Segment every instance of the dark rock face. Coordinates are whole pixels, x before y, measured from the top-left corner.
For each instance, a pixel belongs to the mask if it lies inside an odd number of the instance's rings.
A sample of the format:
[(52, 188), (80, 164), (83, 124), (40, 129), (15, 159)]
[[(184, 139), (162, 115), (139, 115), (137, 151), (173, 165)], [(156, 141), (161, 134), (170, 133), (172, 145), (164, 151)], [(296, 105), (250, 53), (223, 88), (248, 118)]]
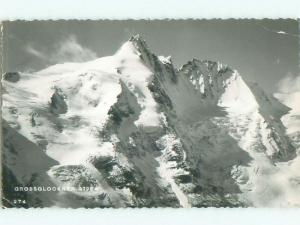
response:
[(10, 82), (14, 83), (19, 81), (20, 79), (20, 74), (17, 72), (8, 72), (4, 74), (3, 75), (3, 79)]
[(51, 171), (51, 172), (57, 179), (57, 180), (65, 182), (72, 182), (74, 187), (93, 187), (97, 185), (97, 181), (89, 174), (84, 166), (78, 165), (66, 165), (68, 166), (64, 166), (54, 167)]
[(65, 98), (61, 92), (60, 90), (56, 89), (54, 93), (51, 98), (50, 107), (51, 112), (55, 114), (62, 114), (66, 113), (68, 108), (66, 102), (65, 103)]
[[(223, 94), (225, 87), (226, 80), (231, 77), (234, 71), (225, 65), (220, 64), (216, 62), (214, 62), (207, 60), (201, 60), (193, 59), (181, 67), (180, 73), (185, 76), (190, 80), (194, 80), (194, 87), (201, 92), (202, 98), (206, 100), (215, 101)], [(203, 85), (201, 90), (200, 84)]]
[[(46, 173), (49, 168), (57, 164), (57, 162), (45, 154), (40, 147), (23, 136), (19, 134), (16, 130), (8, 126), (7, 122), (3, 120), (2, 127), (2, 131), (4, 142), (3, 149), (2, 170), (3, 200), (3, 204), (5, 207), (24, 208), (46, 207), (51, 206), (56, 199), (56, 192), (45, 192), (19, 191), (14, 188), (18, 187), (46, 186), (55, 187), (56, 185), (51, 181), (50, 177)], [(15, 202), (14, 199), (22, 199), (22, 202)]]
[[(15, 189), (13, 188), (22, 186), (22, 185), (17, 179), (11, 170), (5, 165), (3, 165), (2, 168), (2, 187), (3, 185), (2, 195), (6, 197), (2, 198), (2, 202), (3, 206), (7, 208), (18, 207), (28, 208), (31, 206), (27, 203), (28, 201), (29, 197), (27, 193), (23, 192), (17, 192), (13, 190)], [(21, 199), (25, 200), (23, 204), (18, 203), (14, 203), (13, 199)]]
[[(128, 88), (124, 82), (120, 81), (122, 92), (118, 97), (118, 101), (109, 109), (109, 119), (100, 136), (107, 141), (111, 141), (111, 137), (114, 133), (120, 141), (115, 144), (116, 153), (125, 156), (132, 166), (132, 168), (127, 168), (122, 165), (117, 157), (105, 156), (92, 158), (90, 161), (101, 174), (107, 183), (114, 189), (121, 189), (125, 188), (129, 189), (133, 197), (131, 202), (125, 202), (125, 206), (136, 207), (180, 207), (179, 203), (172, 191), (165, 187), (159, 185), (155, 177), (157, 177), (157, 164), (155, 158), (160, 154), (159, 150), (156, 146), (155, 141), (162, 133), (155, 128), (154, 131), (149, 131), (143, 127), (137, 127), (134, 123), (139, 117), (142, 110), (135, 97)], [(135, 144), (127, 142), (130, 137), (134, 140)]]

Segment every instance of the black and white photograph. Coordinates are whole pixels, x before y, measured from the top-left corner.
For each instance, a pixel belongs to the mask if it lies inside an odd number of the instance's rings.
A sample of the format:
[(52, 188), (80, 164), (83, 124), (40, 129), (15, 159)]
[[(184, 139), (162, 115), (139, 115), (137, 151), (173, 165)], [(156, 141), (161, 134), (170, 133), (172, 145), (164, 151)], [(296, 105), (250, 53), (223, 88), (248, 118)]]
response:
[(65, 20), (5, 21), (1, 22), (2, 78), (1, 82), (2, 114), (1, 126), (2, 134), (2, 207), (7, 208), (198, 208), (217, 207), (294, 208), (300, 206), (300, 110), (299, 40), (299, 19), (168, 19), (160, 20), (142, 19), (138, 20)]

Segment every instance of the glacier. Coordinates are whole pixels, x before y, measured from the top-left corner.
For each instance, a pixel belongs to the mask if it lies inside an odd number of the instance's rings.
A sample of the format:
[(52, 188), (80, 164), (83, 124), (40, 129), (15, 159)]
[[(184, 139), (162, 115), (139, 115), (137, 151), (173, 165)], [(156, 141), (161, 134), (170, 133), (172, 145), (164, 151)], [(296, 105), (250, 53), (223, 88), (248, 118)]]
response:
[(8, 73), (2, 78), (3, 94), (2, 112), (4, 141), (3, 177), (5, 202), (6, 207), (14, 207), (9, 203), (14, 197), (13, 186), (50, 185), (61, 187), (95, 187), (97, 191), (81, 192), (77, 191), (35, 192), (17, 193), (28, 200), (24, 207), (86, 207), (90, 208), (101, 207), (272, 207), (282, 206), (286, 207), (299, 206), (300, 200), (296, 195), (300, 193), (299, 158), (299, 136), (287, 133), (288, 125), (284, 122), (292, 109), (273, 96), (266, 93), (255, 83), (246, 80), (235, 70), (222, 63), (205, 60), (193, 59), (178, 69), (174, 66), (171, 57), (158, 56), (150, 51), (145, 41), (138, 34), (125, 42), (114, 55), (100, 58), (87, 62), (58, 64), (34, 73)]

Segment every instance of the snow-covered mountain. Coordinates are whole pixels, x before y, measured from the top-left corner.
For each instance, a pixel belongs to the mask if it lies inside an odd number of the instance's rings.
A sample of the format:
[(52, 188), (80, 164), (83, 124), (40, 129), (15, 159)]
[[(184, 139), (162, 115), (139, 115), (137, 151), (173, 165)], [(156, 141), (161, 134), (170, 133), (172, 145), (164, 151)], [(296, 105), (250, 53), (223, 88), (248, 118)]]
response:
[(222, 63), (193, 59), (179, 69), (175, 68), (170, 57), (157, 56), (151, 52), (142, 38), (135, 36), (122, 45), (114, 55), (83, 63), (67, 63), (54, 65), (36, 73), (6, 73), (3, 78), (3, 93), (4, 147), (4, 179), (8, 180), (4, 193), (8, 202), (12, 197), (11, 189), (15, 185), (53, 185), (61, 187), (95, 187), (94, 191), (27, 192), (21, 194), (27, 198), (27, 206), (91, 207), (185, 207), (258, 206), (292, 206), (300, 203), (300, 198), (291, 200), (291, 196), (300, 192), (300, 177), (291, 172), (289, 179), (282, 178), (286, 171), (295, 171), (291, 164), (297, 159), (294, 145), (281, 121), (281, 117), (289, 112), (290, 108), (282, 104), (278, 100), (264, 92), (257, 84), (245, 81), (240, 74)]

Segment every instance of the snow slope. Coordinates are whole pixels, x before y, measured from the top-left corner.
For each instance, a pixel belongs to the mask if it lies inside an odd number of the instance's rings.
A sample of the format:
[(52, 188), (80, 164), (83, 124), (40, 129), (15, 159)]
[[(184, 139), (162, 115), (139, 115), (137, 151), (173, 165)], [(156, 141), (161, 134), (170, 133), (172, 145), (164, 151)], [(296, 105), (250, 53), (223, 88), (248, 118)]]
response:
[[(280, 118), (290, 110), (274, 98), (266, 94), (256, 84), (245, 82), (240, 74), (222, 63), (193, 59), (179, 69), (175, 68), (170, 57), (157, 56), (151, 52), (143, 39), (138, 36), (134, 36), (122, 46), (114, 55), (87, 62), (58, 64), (32, 74), (17, 73), (13, 80), (10, 73), (5, 75), (2, 82), (4, 88), (2, 114), (9, 127), (34, 145), (48, 161), (55, 160), (56, 164), (47, 166), (46, 172), (43, 165), (36, 166), (27, 171), (29, 176), (36, 171), (43, 171), (55, 186), (72, 187), (93, 186), (97, 190), (88, 192), (75, 191), (58, 193), (53, 206), (64, 207), (151, 207), (156, 206), (183, 207), (258, 206), (297, 205), (299, 201), (290, 202), (290, 197), (298, 192), (298, 185), (287, 193), (277, 195), (276, 201), (272, 191), (280, 182), (268, 183), (267, 175), (277, 180), (282, 178), (285, 170), (296, 171), (296, 166), (290, 164), (290, 160), (296, 157), (295, 148), (287, 134)], [(18, 180), (22, 178), (13, 168), (21, 166), (20, 161), (10, 161), (11, 147), (8, 145), (8, 160), (5, 164)], [(30, 168), (30, 160), (36, 153), (28, 151), (29, 156), (24, 159)], [(41, 206), (49, 202), (41, 198)], [(27, 152), (25, 147), (19, 151)], [(266, 190), (271, 192), (265, 195)]]

